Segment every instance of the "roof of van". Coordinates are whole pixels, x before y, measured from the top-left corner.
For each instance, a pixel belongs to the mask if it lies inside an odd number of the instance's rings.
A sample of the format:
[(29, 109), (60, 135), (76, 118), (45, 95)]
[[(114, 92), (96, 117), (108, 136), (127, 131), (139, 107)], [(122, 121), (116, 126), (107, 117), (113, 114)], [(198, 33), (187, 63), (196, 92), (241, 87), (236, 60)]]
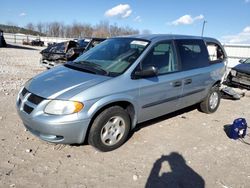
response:
[(147, 40), (152, 41), (168, 40), (173, 39), (199, 39), (207, 41), (216, 42), (218, 42), (219, 41), (213, 38), (197, 36), (182, 35), (172, 34), (143, 34), (141, 35), (135, 35), (123, 36), (121, 37), (131, 38), (135, 38)]

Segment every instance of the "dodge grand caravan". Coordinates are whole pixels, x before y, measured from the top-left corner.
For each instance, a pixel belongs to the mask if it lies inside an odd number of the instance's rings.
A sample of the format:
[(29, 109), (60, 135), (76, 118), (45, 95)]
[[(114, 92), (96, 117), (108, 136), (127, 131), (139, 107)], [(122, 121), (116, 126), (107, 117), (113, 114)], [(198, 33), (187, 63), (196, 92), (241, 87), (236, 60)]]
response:
[(116, 149), (126, 141), (128, 134), (137, 124), (195, 104), (199, 104), (200, 110), (206, 113), (212, 113), (216, 111), (220, 103), (219, 87), (225, 70), (224, 64), (227, 59), (225, 51), (216, 39), (191, 36), (171, 35), (137, 35), (125, 37), (110, 38), (82, 55), (73, 61), (44, 72), (29, 80), (19, 92), (16, 104), (17, 110), (25, 126), (31, 133), (48, 142), (69, 144), (74, 143), (83, 143), (85, 139), (93, 146), (102, 151), (108, 151)]

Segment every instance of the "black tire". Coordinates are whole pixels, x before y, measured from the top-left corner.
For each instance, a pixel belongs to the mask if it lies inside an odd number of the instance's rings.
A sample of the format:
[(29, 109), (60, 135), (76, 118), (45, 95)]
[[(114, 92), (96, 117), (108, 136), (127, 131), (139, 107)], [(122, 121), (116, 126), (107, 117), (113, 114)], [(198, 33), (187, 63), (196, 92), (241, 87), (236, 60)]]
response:
[[(208, 114), (213, 113), (217, 110), (220, 104), (221, 94), (219, 90), (219, 86), (213, 86), (210, 90), (207, 96), (200, 104), (200, 110), (203, 112)], [(212, 100), (211, 97), (214, 97), (214, 103), (210, 100)], [(216, 99), (217, 97), (217, 101)]]
[[(108, 108), (103, 111), (96, 117), (91, 126), (88, 138), (88, 143), (96, 148), (101, 151), (105, 152), (113, 150), (121, 146), (126, 140), (127, 139), (131, 124), (130, 118), (128, 114), (122, 107), (118, 106), (114, 106), (109, 108)], [(108, 138), (115, 138), (114, 143), (110, 143), (114, 141), (113, 140)], [(120, 123), (114, 123), (118, 121)], [(104, 138), (106, 134), (107, 138)], [(118, 133), (121, 132), (123, 133)]]

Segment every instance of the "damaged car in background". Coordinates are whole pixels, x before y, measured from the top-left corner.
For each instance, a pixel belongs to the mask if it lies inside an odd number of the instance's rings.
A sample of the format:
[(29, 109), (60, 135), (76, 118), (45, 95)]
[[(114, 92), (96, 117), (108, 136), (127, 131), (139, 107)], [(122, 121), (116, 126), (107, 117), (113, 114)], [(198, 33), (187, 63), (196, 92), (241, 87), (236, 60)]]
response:
[(237, 87), (246, 89), (250, 90), (250, 58), (247, 59), (238, 61), (241, 63), (232, 68), (227, 77), (226, 83), (227, 85)]
[(63, 64), (67, 61), (72, 61), (76, 59), (78, 57), (84, 52), (88, 50), (105, 40), (105, 38), (94, 38), (90, 39), (81, 39), (76, 42), (77, 41), (69, 41), (53, 44), (49, 46), (45, 49), (40, 52), (42, 56), (40, 63), (43, 67), (44, 66), (49, 69), (57, 65)]

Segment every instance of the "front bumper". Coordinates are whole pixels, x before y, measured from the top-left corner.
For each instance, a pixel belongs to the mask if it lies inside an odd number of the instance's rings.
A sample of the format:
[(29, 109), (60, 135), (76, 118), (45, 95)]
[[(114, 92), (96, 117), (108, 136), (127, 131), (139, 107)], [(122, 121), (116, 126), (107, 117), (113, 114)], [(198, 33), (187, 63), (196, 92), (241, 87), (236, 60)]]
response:
[(76, 113), (68, 115), (50, 115), (46, 114), (43, 110), (50, 100), (45, 99), (31, 93), (24, 88), (19, 92), (16, 104), (17, 111), (23, 122), (26, 128), (33, 134), (41, 139), (49, 142), (58, 143), (71, 144), (76, 143), (80, 143), (84, 142), (86, 134), (90, 121), (91, 120), (87, 117), (80, 116), (80, 114)]
[(236, 72), (235, 75), (230, 74), (229, 76), (228, 83), (241, 88), (250, 89), (250, 75), (249, 75), (245, 73)]
[(22, 120), (25, 127), (34, 135), (38, 137), (43, 140), (54, 143), (70, 144), (77, 143), (79, 144), (84, 142), (88, 126), (90, 122), (90, 120), (78, 120), (67, 122), (61, 122), (55, 121), (51, 118), (45, 119), (41, 117), (34, 118), (30, 118), (29, 115), (24, 112), (23, 112), (18, 109), (18, 113)]

